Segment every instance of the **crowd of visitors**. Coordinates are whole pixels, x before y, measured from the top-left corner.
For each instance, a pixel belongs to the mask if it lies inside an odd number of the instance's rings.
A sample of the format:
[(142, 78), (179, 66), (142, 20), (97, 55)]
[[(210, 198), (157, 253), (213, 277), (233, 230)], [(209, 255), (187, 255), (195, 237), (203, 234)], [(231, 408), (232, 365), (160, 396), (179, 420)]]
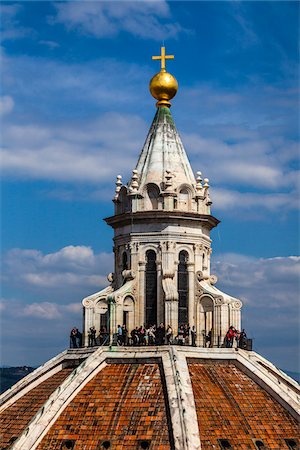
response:
[[(188, 324), (180, 325), (178, 329), (175, 333), (170, 325), (166, 327), (162, 322), (158, 325), (144, 326), (136, 327), (129, 332), (124, 324), (118, 326), (114, 338), (114, 343), (120, 346), (125, 346), (130, 345), (134, 346), (163, 345), (175, 344), (176, 345), (187, 345), (196, 346), (197, 333), (195, 326), (190, 327)], [(218, 346), (229, 348), (236, 347), (246, 349), (247, 345), (247, 336), (244, 328), (241, 332), (230, 326), (225, 336), (223, 343), (217, 343)], [(101, 327), (98, 336), (95, 326), (91, 326), (88, 331), (88, 346), (91, 347), (105, 345), (109, 345), (109, 332), (105, 326)], [(76, 327), (71, 330), (70, 337), (70, 348), (77, 348), (82, 346), (82, 335)], [(203, 331), (203, 347), (214, 347), (213, 336), (213, 330), (211, 329), (207, 335)]]
[(157, 345), (165, 345), (170, 344), (187, 345), (191, 344), (196, 346), (196, 331), (194, 326), (191, 331), (189, 325), (181, 325), (175, 334), (174, 333), (172, 328), (169, 324), (166, 328), (162, 322), (158, 326), (156, 325), (135, 327), (131, 332), (128, 332), (125, 325), (118, 325), (117, 330), (117, 345), (132, 345), (136, 346)]
[(97, 333), (94, 325), (88, 330), (88, 346), (91, 347), (99, 345), (108, 345), (109, 343), (109, 334), (105, 326), (101, 326), (98, 336), (96, 336)]
[(226, 348), (238, 347), (239, 348), (246, 349), (247, 343), (247, 337), (246, 333), (244, 329), (241, 331), (237, 330), (232, 326), (230, 326), (225, 336), (224, 343)]

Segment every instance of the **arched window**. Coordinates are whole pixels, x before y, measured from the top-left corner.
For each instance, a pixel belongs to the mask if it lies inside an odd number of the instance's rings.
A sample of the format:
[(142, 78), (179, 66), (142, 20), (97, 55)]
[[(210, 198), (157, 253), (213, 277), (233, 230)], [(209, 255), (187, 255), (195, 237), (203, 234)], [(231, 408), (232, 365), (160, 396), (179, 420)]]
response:
[(157, 278), (156, 257), (156, 253), (152, 250), (148, 250), (146, 253), (146, 265), (145, 280), (146, 302), (146, 322), (145, 320), (147, 326), (151, 325), (156, 324), (157, 320)]
[(178, 325), (188, 324), (188, 270), (187, 272), (188, 253), (185, 251), (181, 251), (179, 254), (178, 277), (178, 292), (179, 296), (178, 315), (179, 313), (178, 320)]
[(157, 185), (151, 183), (147, 185), (147, 190), (148, 202), (146, 210), (147, 209), (158, 209), (159, 193), (159, 189)]

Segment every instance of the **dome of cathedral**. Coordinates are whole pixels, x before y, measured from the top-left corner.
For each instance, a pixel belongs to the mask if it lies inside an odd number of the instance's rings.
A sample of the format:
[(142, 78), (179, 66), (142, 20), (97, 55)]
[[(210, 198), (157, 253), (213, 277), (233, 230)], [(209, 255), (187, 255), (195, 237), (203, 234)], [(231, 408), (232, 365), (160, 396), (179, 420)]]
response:
[(0, 421), (1, 449), (20, 450), (136, 450), (140, 449), (159, 450), (212, 450), (230, 449), (243, 450), (256, 449), (297, 450), (299, 442), (299, 386), (269, 362), (256, 353), (238, 349), (211, 349), (168, 346), (111, 348), (107, 347), (71, 349), (62, 353), (34, 371), (3, 394), (0, 399)]

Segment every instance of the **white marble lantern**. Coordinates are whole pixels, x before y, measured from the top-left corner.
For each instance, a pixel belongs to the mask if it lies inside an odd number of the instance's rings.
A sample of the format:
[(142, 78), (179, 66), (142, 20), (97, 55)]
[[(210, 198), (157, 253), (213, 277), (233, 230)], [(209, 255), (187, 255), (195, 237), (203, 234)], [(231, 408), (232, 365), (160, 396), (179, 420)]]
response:
[[(172, 326), (175, 336), (179, 325), (184, 324), (195, 325), (197, 331), (198, 345), (203, 345), (203, 337), (212, 331), (212, 345), (217, 346), (222, 343), (226, 332), (230, 324), (240, 330), (241, 321), (240, 312), (242, 305), (241, 301), (218, 290), (215, 285), (218, 278), (210, 273), (211, 240), (210, 232), (219, 222), (211, 213), (211, 201), (209, 193), (209, 179), (202, 179), (201, 171), (194, 175), (181, 140), (171, 116), (169, 99), (175, 94), (153, 92), (152, 85), (155, 75), (149, 84), (152, 95), (159, 99), (156, 113), (136, 166), (128, 183), (123, 185), (121, 176), (117, 175), (114, 203), (114, 215), (104, 220), (114, 229), (114, 272), (109, 275), (109, 286), (97, 293), (83, 300), (85, 342), (87, 342), (87, 331), (93, 324), (98, 331), (101, 325), (108, 323), (111, 333), (115, 332), (118, 324), (125, 324), (129, 330), (137, 326), (163, 323)], [(170, 75), (162, 67), (159, 77)]]

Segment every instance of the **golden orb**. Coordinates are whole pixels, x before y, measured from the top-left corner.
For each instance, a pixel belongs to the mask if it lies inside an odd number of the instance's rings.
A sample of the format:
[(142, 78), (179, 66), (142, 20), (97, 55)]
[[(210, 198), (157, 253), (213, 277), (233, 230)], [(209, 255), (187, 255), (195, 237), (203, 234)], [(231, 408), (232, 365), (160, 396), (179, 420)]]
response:
[(169, 73), (165, 71), (161, 71), (153, 76), (150, 82), (149, 87), (151, 94), (154, 98), (158, 100), (156, 106), (172, 106), (169, 100), (173, 98), (176, 94), (178, 89), (178, 83), (174, 76)]

